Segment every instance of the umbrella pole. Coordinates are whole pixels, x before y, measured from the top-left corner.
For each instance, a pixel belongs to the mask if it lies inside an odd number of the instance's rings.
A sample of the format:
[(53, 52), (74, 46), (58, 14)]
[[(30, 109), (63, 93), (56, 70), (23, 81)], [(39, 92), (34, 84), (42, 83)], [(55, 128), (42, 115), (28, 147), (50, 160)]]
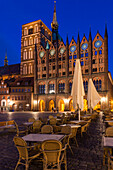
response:
[(90, 112), (92, 115), (92, 108), (90, 106)]
[(78, 112), (79, 122), (80, 120), (80, 110), (79, 108)]

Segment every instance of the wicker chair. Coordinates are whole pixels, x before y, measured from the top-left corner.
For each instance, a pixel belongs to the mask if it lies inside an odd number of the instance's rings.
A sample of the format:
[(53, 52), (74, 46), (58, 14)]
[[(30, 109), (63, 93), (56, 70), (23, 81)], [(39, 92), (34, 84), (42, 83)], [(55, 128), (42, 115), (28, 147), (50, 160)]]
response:
[[(108, 158), (108, 152), (109, 152), (111, 156), (112, 152), (112, 148), (104, 148), (103, 161), (104, 166), (105, 164), (105, 159)], [(109, 127), (107, 128), (106, 128), (105, 132), (105, 136), (109, 137), (113, 137), (113, 127)]]
[(113, 170), (113, 155), (111, 155), (111, 154), (108, 150), (108, 170)]
[(55, 124), (56, 126), (57, 120), (56, 118), (52, 118), (49, 120), (49, 124), (54, 126)]
[(34, 121), (33, 125), (32, 129), (33, 128), (31, 132), (36, 133), (40, 132), (41, 126), (42, 126), (42, 122), (39, 120), (35, 121)]
[(65, 145), (66, 144), (69, 148), (72, 154), (73, 154), (73, 152), (70, 145), (70, 138), (72, 138), (71, 128), (68, 124), (67, 126), (62, 126), (60, 134), (65, 134), (66, 135), (63, 141), (63, 145)]
[(26, 170), (28, 170), (29, 164), (33, 158), (34, 160), (36, 158), (42, 153), (38, 151), (36, 151), (32, 148), (34, 148), (34, 146), (27, 146), (27, 143), (20, 137), (14, 137), (13, 141), (14, 141), (16, 147), (17, 147), (19, 154), (19, 159), (15, 168), (15, 170), (16, 170), (19, 164), (21, 164), (25, 165)]
[(89, 125), (89, 123), (87, 123), (81, 127), (81, 136), (83, 136), (83, 133), (87, 132), (87, 129)]
[(47, 170), (52, 169), (57, 170), (61, 170), (61, 164), (64, 163), (65, 165), (65, 170), (67, 170), (66, 154), (66, 145), (63, 149), (62, 147), (62, 143), (60, 141), (54, 140), (47, 140), (43, 142), (42, 145), (42, 151), (44, 156), (43, 161), (43, 170)]
[(34, 122), (35, 120), (35, 118), (30, 118), (29, 117), (28, 122)]
[[(23, 126), (18, 126), (18, 125), (14, 120), (14, 124), (16, 128), (16, 136), (19, 136), (28, 134), (28, 129), (24, 127), (24, 131), (23, 128)], [(20, 128), (21, 128), (21, 129), (20, 130)]]
[(46, 134), (50, 134), (53, 133), (53, 127), (50, 125), (44, 125), (41, 129), (41, 133), (44, 134), (42, 133)]
[(49, 115), (49, 119), (53, 118), (53, 115)]
[(106, 127), (105, 136), (109, 137), (113, 137), (113, 127), (108, 127), (107, 129)]

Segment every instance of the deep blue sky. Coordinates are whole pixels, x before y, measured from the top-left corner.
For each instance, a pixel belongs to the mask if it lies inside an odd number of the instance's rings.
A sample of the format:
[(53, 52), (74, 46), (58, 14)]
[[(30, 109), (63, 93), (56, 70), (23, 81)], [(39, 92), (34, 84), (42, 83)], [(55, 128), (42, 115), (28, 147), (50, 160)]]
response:
[[(109, 40), (108, 38), (109, 48), (109, 71), (111, 71), (113, 77), (113, 21), (113, 0), (56, 0), (57, 16), (57, 18), (59, 26), (59, 32), (65, 42), (67, 34), (67, 32), (69, 36), (69, 40), (70, 42), (73, 35), (76, 41), (78, 32), (79, 30), (80, 35), (80, 39), (82, 39), (84, 32), (87, 38), (88, 38), (90, 26), (91, 28), (92, 33), (92, 37), (93, 39), (96, 34), (98, 29), (103, 38), (104, 34), (105, 28), (105, 23), (107, 23), (108, 32)], [(40, 19), (51, 29), (51, 22), (53, 18), (53, 14), (54, 2), (53, 0), (8, 0), (3, 1), (3, 0), (0, 3), (0, 65), (1, 67), (4, 63), (5, 52), (7, 48), (7, 53), (9, 64), (13, 64), (20, 63), (21, 55), (21, 29), (23, 24), (31, 22)]]

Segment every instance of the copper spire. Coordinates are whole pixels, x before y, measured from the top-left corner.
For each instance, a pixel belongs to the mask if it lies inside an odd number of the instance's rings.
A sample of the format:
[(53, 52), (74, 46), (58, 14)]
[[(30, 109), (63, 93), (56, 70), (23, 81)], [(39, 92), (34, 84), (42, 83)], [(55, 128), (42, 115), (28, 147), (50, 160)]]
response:
[(56, 14), (56, 1), (54, 1), (54, 7), (53, 20), (51, 24), (52, 29), (58, 29), (58, 24)]

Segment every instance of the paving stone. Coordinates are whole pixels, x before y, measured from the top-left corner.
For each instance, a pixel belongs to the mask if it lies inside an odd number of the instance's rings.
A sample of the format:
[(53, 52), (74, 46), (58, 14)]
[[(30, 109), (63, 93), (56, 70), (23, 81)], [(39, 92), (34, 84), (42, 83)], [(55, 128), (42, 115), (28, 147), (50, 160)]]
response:
[[(92, 121), (88, 129), (88, 132), (83, 134), (83, 137), (80, 137), (80, 134), (77, 134), (77, 139), (79, 146), (80, 147), (76, 147), (76, 144), (72, 142), (74, 141), (70, 139), (70, 144), (72, 148), (74, 155), (72, 155), (68, 147), (67, 152), (67, 169), (70, 170), (107, 170), (107, 166), (103, 166), (103, 140), (102, 133), (104, 128), (103, 123), (100, 117), (97, 117), (95, 121)], [(15, 133), (6, 133), (4, 134), (0, 134), (0, 170), (14, 170), (15, 167), (18, 160), (18, 152), (13, 142), (13, 138), (15, 135)], [(15, 120), (18, 124), (23, 124), (21, 123), (27, 121), (29, 117), (32, 117), (32, 114), (26, 113), (21, 113), (16, 114), (14, 113), (11, 118)], [(42, 170), (43, 166), (41, 162), (40, 163), (35, 160), (34, 160), (30, 163), (29, 170), (36, 170), (34, 169)], [(0, 115), (0, 121), (4, 121), (4, 119), (7, 120), (9, 119), (8, 114), (3, 114), (5, 115)], [(35, 115), (38, 119), (38, 116), (43, 117), (48, 117), (49, 113), (40, 113), (42, 114)], [(20, 169), (21, 170), (25, 168), (22, 165), (18, 167), (18, 170)], [(62, 166), (62, 170), (64, 169), (64, 166)]]

